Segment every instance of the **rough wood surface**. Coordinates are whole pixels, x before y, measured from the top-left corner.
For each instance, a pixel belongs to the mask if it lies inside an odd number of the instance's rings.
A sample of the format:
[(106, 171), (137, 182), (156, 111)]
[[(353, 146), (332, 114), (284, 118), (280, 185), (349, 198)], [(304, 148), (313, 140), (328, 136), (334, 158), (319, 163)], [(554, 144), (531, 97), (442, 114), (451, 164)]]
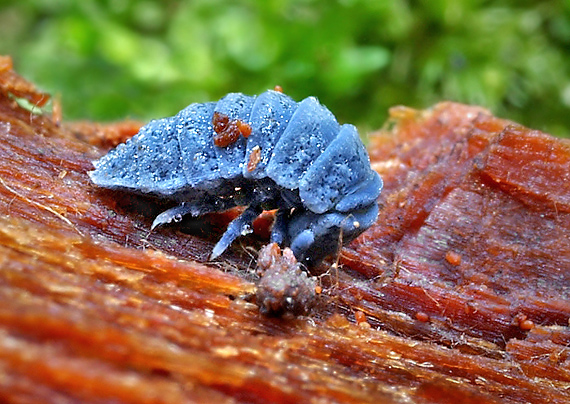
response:
[(93, 188), (86, 174), (94, 160), (116, 141), (132, 133), (137, 124), (59, 126), (58, 119), (30, 113), (15, 101), (22, 96), (36, 105), (46, 98), (12, 71), (9, 58), (0, 59), (0, 401), (18, 403), (138, 403), (231, 402), (276, 403), (326, 402), (463, 403), (561, 403), (570, 401), (570, 143), (496, 118), (481, 108), (449, 103), (438, 104), (427, 112), (395, 107), (385, 129), (371, 136), (369, 148), (374, 167), (387, 183), (380, 199), (381, 213), (377, 224), (343, 250), (338, 271), (330, 261), (320, 268), (323, 291), (314, 312), (302, 317), (271, 318), (261, 315), (254, 301), (256, 284), (255, 261), (270, 216), (257, 220), (258, 234), (242, 240), (217, 262), (207, 262), (208, 253), (233, 213), (209, 216), (148, 233), (153, 216), (163, 208), (153, 201)]

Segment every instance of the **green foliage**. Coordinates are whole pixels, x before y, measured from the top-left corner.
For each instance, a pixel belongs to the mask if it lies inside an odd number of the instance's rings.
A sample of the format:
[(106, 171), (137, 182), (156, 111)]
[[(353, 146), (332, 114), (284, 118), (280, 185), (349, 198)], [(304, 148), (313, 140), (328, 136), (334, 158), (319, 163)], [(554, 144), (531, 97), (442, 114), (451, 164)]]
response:
[(499, 115), (563, 136), (570, 134), (570, 3), (562, 1), (407, 0), (341, 0), (321, 2), (314, 0), (196, 0), (192, 1), (112, 0), (34, 0), (10, 2), (0, 0), (0, 52), (13, 55), (17, 70), (49, 92), (62, 94), (65, 119), (111, 120), (132, 117), (146, 119), (173, 114), (191, 102), (214, 100), (228, 92), (237, 91), (252, 94), (280, 85), (297, 100), (314, 94), (333, 111), (342, 122), (353, 122), (365, 130), (375, 129), (384, 123), (388, 107), (402, 104), (424, 109), (443, 99), (482, 105)]

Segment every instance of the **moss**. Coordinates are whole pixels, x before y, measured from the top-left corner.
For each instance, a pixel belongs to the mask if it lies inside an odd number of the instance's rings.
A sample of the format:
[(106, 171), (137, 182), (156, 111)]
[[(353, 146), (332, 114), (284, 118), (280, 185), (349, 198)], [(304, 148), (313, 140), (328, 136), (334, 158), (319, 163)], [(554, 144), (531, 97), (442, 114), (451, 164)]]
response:
[(50, 92), (62, 94), (65, 119), (111, 120), (132, 117), (147, 119), (173, 114), (189, 103), (218, 99), (227, 92), (236, 91), (253, 94), (278, 85), (297, 100), (315, 94), (344, 122), (352, 122), (364, 130), (377, 128), (385, 121), (388, 107), (400, 104), (423, 108), (444, 99), (486, 106), (496, 114), (563, 136), (570, 134), (570, 60), (566, 55), (570, 39), (570, 14), (566, 3), (554, 0), (539, 2), (507, 0), (493, 2), (438, 0), (414, 2), (362, 0), (341, 0), (333, 2), (267, 0), (263, 2), (218, 0), (179, 1), (87, 0), (71, 3), (58, 0), (30, 0), (0, 7), (0, 48), (14, 57), (18, 70)]

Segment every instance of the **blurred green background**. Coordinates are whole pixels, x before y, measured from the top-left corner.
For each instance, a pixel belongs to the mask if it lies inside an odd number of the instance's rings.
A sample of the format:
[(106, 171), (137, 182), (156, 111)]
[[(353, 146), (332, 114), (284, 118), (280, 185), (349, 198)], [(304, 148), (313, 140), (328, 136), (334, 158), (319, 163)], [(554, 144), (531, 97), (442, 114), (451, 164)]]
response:
[(315, 94), (343, 122), (353, 122), (365, 132), (380, 127), (386, 118), (388, 107), (401, 104), (423, 109), (444, 99), (485, 106), (497, 115), (561, 136), (570, 135), (570, 1), (390, 0), (263, 0), (197, 0), (193, 1), (109, 0), (24, 0), (12, 1), (0, 0), (0, 53), (12, 55), (18, 72), (38, 84), (42, 90), (61, 95), (65, 119), (119, 120), (127, 117), (144, 120), (174, 114), (189, 103), (216, 100), (228, 92), (259, 93), (278, 84), (296, 100)]

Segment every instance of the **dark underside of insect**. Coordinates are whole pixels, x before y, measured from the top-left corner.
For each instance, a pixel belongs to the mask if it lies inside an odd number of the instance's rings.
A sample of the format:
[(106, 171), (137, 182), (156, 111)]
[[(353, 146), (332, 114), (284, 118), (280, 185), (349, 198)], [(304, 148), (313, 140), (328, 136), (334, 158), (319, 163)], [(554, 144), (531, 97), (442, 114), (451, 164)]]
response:
[(238, 236), (249, 233), (252, 221), (264, 210), (278, 209), (270, 239), (282, 246), (290, 246), (299, 262), (314, 265), (339, 248), (339, 240), (349, 242), (373, 224), (378, 216), (377, 198), (382, 187), (380, 176), (371, 169), (368, 155), (355, 127), (348, 124), (340, 125), (329, 110), (312, 97), (296, 102), (283, 93), (270, 90), (255, 97), (232, 92), (217, 102), (191, 104), (173, 117), (155, 120), (140, 129), (137, 135), (94, 162), (95, 170), (89, 173), (92, 182), (101, 187), (154, 195), (176, 201), (179, 205), (156, 216), (152, 227), (176, 221), (186, 214), (197, 216), (210, 212), (223, 211), (236, 206), (247, 206), (246, 210), (230, 224), (212, 252), (212, 258), (219, 257)]

